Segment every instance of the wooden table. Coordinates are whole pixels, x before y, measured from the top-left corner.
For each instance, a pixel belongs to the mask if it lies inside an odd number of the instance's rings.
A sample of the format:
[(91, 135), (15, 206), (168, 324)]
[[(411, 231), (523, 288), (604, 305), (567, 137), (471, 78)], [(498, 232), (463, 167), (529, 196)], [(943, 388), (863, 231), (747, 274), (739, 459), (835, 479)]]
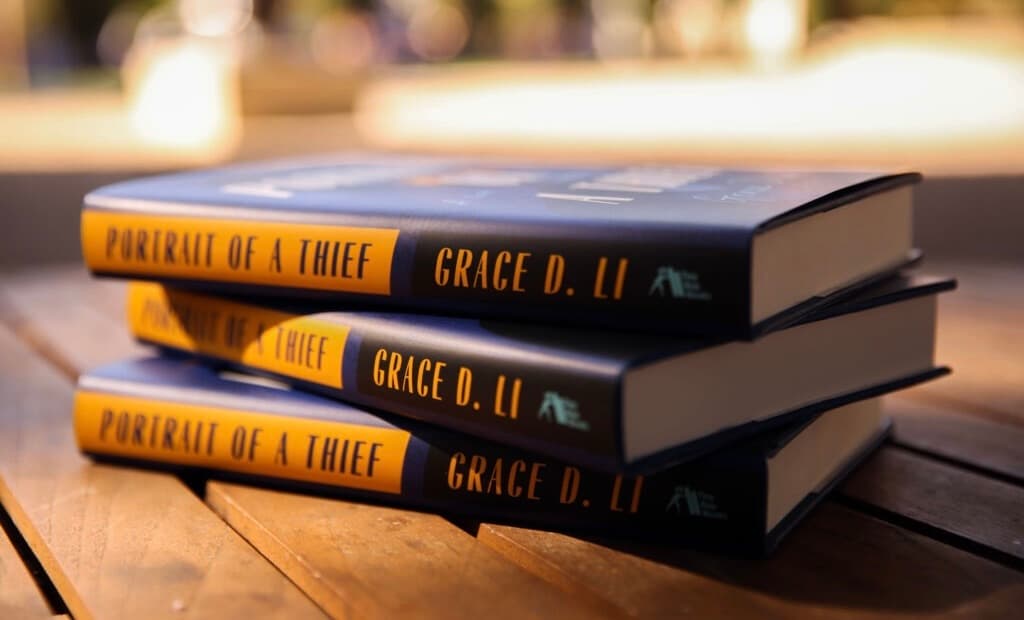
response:
[(142, 351), (121, 326), (123, 284), (90, 280), (79, 265), (0, 275), (0, 619), (68, 614), (76, 618), (389, 617), (508, 617), (693, 616), (824, 617), (913, 615), (1008, 618), (1024, 606), (1024, 270), (1019, 266), (960, 264), (934, 267), (960, 277), (962, 288), (941, 301), (939, 359), (956, 367), (954, 376), (886, 399), (897, 425), (894, 437), (799, 526), (768, 561), (741, 560), (652, 545), (590, 541), (547, 532), (449, 519), (436, 515), (90, 463), (75, 451), (70, 424), (72, 382), (84, 369)]

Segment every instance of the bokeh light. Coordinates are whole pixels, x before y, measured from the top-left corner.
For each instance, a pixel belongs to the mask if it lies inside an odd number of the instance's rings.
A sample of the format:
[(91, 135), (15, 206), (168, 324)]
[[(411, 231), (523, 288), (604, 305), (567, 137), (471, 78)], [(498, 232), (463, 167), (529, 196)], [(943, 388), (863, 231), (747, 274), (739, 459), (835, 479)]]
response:
[(469, 37), (469, 25), (463, 12), (454, 5), (442, 2), (424, 0), (413, 8), (408, 21), (407, 36), (409, 46), (420, 58), (431, 61), (438, 61), (451, 59), (463, 49)]
[(357, 14), (341, 9), (336, 9), (325, 14), (317, 19), (310, 34), (309, 43), (310, 51), (315, 62), (329, 73), (342, 75), (365, 68), (373, 62), (376, 52), (376, 38), (373, 30), (367, 19)]
[(209, 37), (223, 37), (241, 32), (253, 17), (253, 0), (178, 0), (178, 13), (185, 30), (192, 34)]
[(749, 0), (743, 23), (743, 30), (748, 48), (758, 62), (768, 65), (777, 65), (797, 52), (804, 44), (806, 37), (807, 9), (806, 0)]
[(188, 39), (182, 41), (154, 42), (139, 50), (129, 66), (129, 103), (132, 125), (142, 138), (159, 146), (174, 148), (205, 148), (213, 150), (228, 148), (237, 137), (239, 125), (232, 69), (216, 44)]

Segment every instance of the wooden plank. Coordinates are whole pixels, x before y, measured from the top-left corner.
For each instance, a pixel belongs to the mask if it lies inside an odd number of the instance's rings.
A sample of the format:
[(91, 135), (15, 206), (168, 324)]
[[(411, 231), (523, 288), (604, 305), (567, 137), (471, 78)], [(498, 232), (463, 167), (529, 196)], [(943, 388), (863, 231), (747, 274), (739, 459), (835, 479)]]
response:
[(236, 617), (256, 614), (284, 617), (322, 617), (321, 611), (171, 475), (94, 465), (77, 453), (69, 420), (71, 389), (68, 380), (33, 354), (7, 330), (0, 327), (0, 392), (4, 395), (0, 416), (0, 500), (75, 617), (145, 617), (149, 618)]
[(65, 263), (35, 267), (31, 269), (14, 271), (4, 274), (4, 287), (24, 299), (24, 305), (29, 306), (55, 293), (65, 298), (81, 295), (78, 301), (91, 306), (105, 314), (120, 319), (125, 315), (125, 299), (126, 281), (120, 279), (92, 277), (82, 263)]
[(1024, 272), (1019, 264), (1011, 261), (1003, 262), (988, 260), (937, 260), (929, 257), (924, 267), (928, 272), (956, 277), (958, 282), (955, 300), (970, 301), (988, 304), (995, 307), (1012, 308), (1024, 304)]
[(884, 399), (886, 412), (895, 420), (893, 442), (898, 445), (961, 463), (973, 468), (995, 473), (1004, 478), (1024, 482), (1024, 429), (1018, 426), (996, 423), (984, 418), (929, 403), (921, 403), (911, 399), (895, 396)]
[(987, 417), (996, 422), (1024, 426), (1024, 337), (1024, 325), (1020, 320), (1024, 302), (1024, 270), (1018, 265), (982, 263), (941, 263), (928, 266), (928, 270), (955, 276), (959, 279), (959, 290), (940, 296), (936, 354), (939, 361), (953, 367), (953, 376), (908, 390), (907, 396)]
[(233, 526), (331, 615), (350, 617), (414, 615), (419, 618), (483, 617), (499, 618), (604, 617), (614, 615), (604, 606), (566, 598), (561, 591), (517, 566), (439, 516), (393, 508), (300, 495), (211, 481), (207, 488), (207, 500), (224, 519)]
[[(607, 615), (605, 610), (566, 600), (558, 590), (502, 557), (464, 531), (437, 515), (266, 490), (212, 481), (207, 487), (207, 501), (224, 519), (328, 613), (344, 617), (387, 616), (415, 611), (417, 616), (431, 617), (456, 615), (514, 617)], [(35, 334), (62, 359), (89, 366), (119, 358), (138, 346), (116, 338), (98, 352), (95, 341), (59, 337), (59, 324), (69, 319), (43, 309), (73, 297), (81, 308), (71, 321), (86, 321), (100, 335), (125, 330), (120, 323), (121, 311), (113, 313), (112, 300), (120, 306), (123, 299), (123, 284), (87, 281), (85, 272), (75, 269), (54, 269), (40, 278), (19, 278), (6, 285), (10, 305), (23, 317), (21, 329)], [(518, 594), (495, 609), (494, 601), (502, 597), (512, 587)]]
[(60, 266), (6, 276), (0, 286), (0, 294), (5, 311), (2, 317), (21, 338), (29, 341), (67, 374), (74, 376), (90, 368), (132, 355), (144, 355), (149, 351), (135, 342), (123, 324), (124, 308), (124, 283), (112, 281), (91, 282), (82, 266)]
[(770, 559), (761, 561), (714, 556), (664, 547), (590, 542), (555, 533), (488, 524), (482, 525), (478, 537), (523, 565), (577, 596), (600, 599), (638, 617), (735, 617), (755, 614), (759, 617), (890, 617), (895, 614), (942, 615), (976, 618), (1006, 618), (1024, 603), (1024, 577), (1011, 569), (834, 504), (825, 504), (811, 514)]
[[(783, 583), (786, 570), (774, 569), (759, 577), (758, 565), (674, 551), (675, 558), (685, 558), (686, 577), (682, 577), (676, 563), (657, 561), (652, 565), (643, 551), (629, 545), (628, 554), (555, 534), (488, 525), (481, 528), (481, 539), (551, 582), (580, 595), (580, 600), (601, 603), (624, 613), (680, 611), (672, 605), (686, 600), (688, 608), (715, 614), (756, 610), (767, 616), (783, 616), (811, 612), (821, 615), (841, 615), (846, 607), (842, 583), (866, 581), (885, 604), (878, 608), (883, 615), (891, 611), (952, 612), (979, 615), (998, 612), (1005, 601), (1021, 604), (1020, 582), (1010, 580), (1003, 567), (833, 505), (817, 511), (808, 524), (802, 525), (769, 565), (792, 566), (804, 580), (816, 575), (817, 564), (841, 566), (851, 562), (855, 568), (832, 568), (808, 582), (811, 588), (832, 592), (818, 600), (802, 600), (797, 579), (779, 597), (775, 590)], [(891, 539), (902, 541), (902, 535), (946, 562), (955, 561), (969, 566), (956, 574), (967, 574), (977, 569), (1010, 585), (985, 592), (972, 585), (958, 586), (955, 580), (931, 579), (936, 590), (931, 596), (946, 602), (935, 608), (928, 606), (928, 587), (922, 586), (905, 595), (888, 588), (874, 577), (870, 563), (881, 555), (888, 562), (890, 554), (882, 545)], [(283, 566), (292, 561), (302, 566), (299, 541), (286, 544), (274, 539), (281, 530), (245, 534), (252, 540), (264, 535), (269, 539), (259, 548), (270, 557), (284, 550), (292, 559), (274, 559)], [(559, 560), (567, 547), (590, 550), (574, 558), (578, 566), (601, 566), (618, 580), (584, 577)], [(885, 566), (885, 572), (892, 571), (893, 582), (912, 581), (924, 565), (914, 561), (908, 549), (896, 567)], [(535, 547), (512, 544), (505, 540), (506, 530), (531, 533)], [(322, 579), (317, 569), (291, 573), (297, 581)], [(870, 595), (852, 605), (858, 613), (870, 612)], [(806, 557), (779, 563), (778, 556), (793, 557), (793, 546), (799, 545)], [(856, 538), (843, 530), (844, 521), (865, 534)], [(264, 517), (253, 518), (247, 526), (262, 528)], [(668, 596), (672, 588), (681, 588), (682, 595)], [(838, 546), (842, 553), (817, 551)], [(650, 589), (656, 590), (661, 598), (650, 599)], [(235, 517), (235, 526), (241, 530), (243, 521)], [(245, 506), (252, 514), (257, 501)], [(750, 583), (762, 584), (762, 588), (750, 588)], [(310, 592), (320, 586), (304, 585)], [(631, 584), (636, 591), (621, 591)]]
[(841, 488), (841, 493), (885, 510), (948, 532), (1013, 557), (1024, 560), (1024, 488), (993, 479), (893, 447), (887, 446), (857, 470)]
[(47, 604), (24, 563), (4, 530), (0, 528), (0, 618), (48, 618), (52, 615)]

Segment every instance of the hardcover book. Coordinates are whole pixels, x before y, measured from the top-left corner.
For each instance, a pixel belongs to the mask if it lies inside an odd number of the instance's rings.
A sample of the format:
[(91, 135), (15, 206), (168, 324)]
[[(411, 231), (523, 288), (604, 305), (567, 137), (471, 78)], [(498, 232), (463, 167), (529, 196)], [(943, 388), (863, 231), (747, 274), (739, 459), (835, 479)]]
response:
[(74, 402), (74, 427), (80, 449), (94, 457), (161, 466), (189, 467), (290, 488), (363, 497), (476, 517), (548, 528), (642, 537), (712, 549), (758, 554), (769, 550), (846, 471), (878, 444), (888, 427), (877, 398), (857, 402), (757, 437), (701, 459), (650, 475), (633, 477), (601, 473), (401, 419), (384, 419), (338, 402), (278, 387), (229, 379), (202, 365), (164, 357), (113, 364), (81, 377)]
[(152, 279), (241, 292), (325, 298), (477, 316), (516, 318), (650, 331), (751, 338), (779, 326), (906, 262), (911, 252), (911, 187), (919, 175), (824, 171), (815, 172), (739, 170), (672, 166), (602, 167), (542, 167), (446, 158), (353, 155), (247, 165), (134, 180), (102, 188), (85, 196), (81, 227), (84, 261), (95, 274)]
[(132, 333), (142, 341), (265, 374), (341, 400), (418, 419), (598, 469), (641, 472), (670, 461), (687, 459), (770, 425), (936, 376), (946, 371), (933, 363), (936, 293), (954, 285), (950, 280), (908, 275), (878, 284), (813, 319), (751, 341), (713, 341), (458, 318), (370, 312), (311, 312), (305, 308), (183, 291), (151, 283), (132, 283), (128, 298), (128, 320)]

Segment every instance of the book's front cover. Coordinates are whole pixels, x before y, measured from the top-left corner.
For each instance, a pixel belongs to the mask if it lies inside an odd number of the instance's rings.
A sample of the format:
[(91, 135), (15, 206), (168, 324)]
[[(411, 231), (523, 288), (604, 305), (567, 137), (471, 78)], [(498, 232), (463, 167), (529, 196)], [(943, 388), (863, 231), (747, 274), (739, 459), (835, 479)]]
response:
[(754, 230), (796, 211), (833, 207), (878, 189), (914, 181), (914, 175), (893, 175), (864, 171), (747, 170), (674, 165), (617, 167), (607, 166), (540, 166), (536, 164), (448, 158), (351, 154), (332, 157), (288, 160), (145, 178), (107, 186), (87, 196), (86, 205), (115, 207), (120, 199), (183, 206), (229, 207), (241, 217), (261, 217), (260, 212), (346, 217), (350, 220), (309, 219), (313, 221), (357, 221), (375, 217), (408, 221), (413, 225), (456, 220), (494, 224), (537, 223), (564, 227), (563, 235), (574, 227), (612, 228), (620, 232), (637, 226), (646, 229), (721, 228)]

